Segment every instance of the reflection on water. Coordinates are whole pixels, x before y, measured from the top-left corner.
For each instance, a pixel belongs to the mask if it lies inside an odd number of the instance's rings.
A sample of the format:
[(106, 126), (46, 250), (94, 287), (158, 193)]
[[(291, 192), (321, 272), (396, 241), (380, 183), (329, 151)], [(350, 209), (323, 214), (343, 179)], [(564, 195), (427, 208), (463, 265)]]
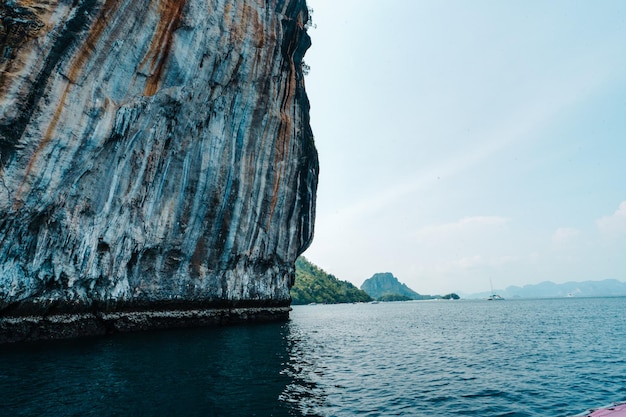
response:
[(323, 368), (319, 362), (320, 356), (316, 354), (320, 347), (310, 340), (305, 330), (292, 320), (286, 327), (286, 335), (288, 342), (289, 359), (285, 364), (284, 373), (290, 377), (290, 383), (285, 388), (279, 399), (290, 405), (292, 409), (298, 411), (297, 415), (312, 416), (317, 415), (318, 411), (326, 405), (326, 394), (318, 382), (324, 378)]
[(113, 337), (41, 343), (0, 347), (0, 415), (23, 416), (176, 416), (298, 416), (298, 395), (308, 395), (307, 390), (291, 389), (297, 370), (288, 363), (294, 345), (287, 322), (220, 328), (166, 331), (113, 336)]

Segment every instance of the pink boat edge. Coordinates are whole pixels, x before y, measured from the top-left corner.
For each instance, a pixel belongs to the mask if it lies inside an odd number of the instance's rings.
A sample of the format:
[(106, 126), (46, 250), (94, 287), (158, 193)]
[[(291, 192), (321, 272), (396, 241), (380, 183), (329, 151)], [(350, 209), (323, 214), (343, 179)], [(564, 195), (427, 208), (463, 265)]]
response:
[(598, 408), (590, 409), (580, 414), (575, 415), (570, 417), (626, 417), (626, 400), (621, 402), (617, 402)]

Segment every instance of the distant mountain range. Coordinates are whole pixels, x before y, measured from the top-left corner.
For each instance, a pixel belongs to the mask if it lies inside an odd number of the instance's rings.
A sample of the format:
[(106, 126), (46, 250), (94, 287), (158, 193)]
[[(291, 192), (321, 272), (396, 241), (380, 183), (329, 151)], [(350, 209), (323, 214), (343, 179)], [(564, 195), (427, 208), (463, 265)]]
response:
[(440, 296), (422, 295), (409, 288), (406, 284), (402, 283), (389, 271), (384, 273), (376, 273), (370, 278), (366, 279), (361, 286), (361, 290), (365, 291), (368, 295), (374, 299), (382, 301), (424, 300), (443, 298), (452, 298), (459, 299), (458, 295), (454, 294), (449, 294), (445, 296)]
[[(622, 282), (615, 279), (607, 279), (600, 281), (568, 282), (560, 284), (548, 281), (537, 284), (526, 285), (522, 287), (516, 286), (510, 286), (503, 290), (495, 290), (494, 292), (505, 298), (548, 298), (571, 297), (593, 297), (616, 296), (626, 296), (626, 282)], [(463, 295), (463, 298), (487, 298), (491, 292), (482, 292), (473, 294)]]

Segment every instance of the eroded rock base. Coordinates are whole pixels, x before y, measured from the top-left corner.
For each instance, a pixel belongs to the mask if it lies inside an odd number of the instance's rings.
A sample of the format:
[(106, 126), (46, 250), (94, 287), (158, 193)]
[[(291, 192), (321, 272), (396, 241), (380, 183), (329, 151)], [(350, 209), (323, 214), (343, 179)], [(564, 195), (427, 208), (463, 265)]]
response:
[(278, 307), (207, 308), (203, 309), (151, 311), (132, 311), (101, 313), (73, 313), (61, 314), (6, 317), (0, 318), (0, 343), (8, 343), (43, 340), (64, 339), (78, 337), (103, 335), (121, 332), (131, 332), (157, 329), (203, 327), (235, 324), (240, 323), (282, 321), (289, 319), (290, 306)]

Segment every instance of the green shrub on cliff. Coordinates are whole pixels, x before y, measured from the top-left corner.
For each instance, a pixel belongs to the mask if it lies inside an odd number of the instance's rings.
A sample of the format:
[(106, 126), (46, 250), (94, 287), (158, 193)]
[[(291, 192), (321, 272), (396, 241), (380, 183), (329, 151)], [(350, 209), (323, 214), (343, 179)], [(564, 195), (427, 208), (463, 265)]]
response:
[(404, 295), (398, 294), (385, 294), (376, 299), (379, 301), (385, 302), (400, 301), (408, 301), (413, 300), (413, 299)]
[(296, 276), (295, 283), (291, 290), (292, 304), (329, 303), (327, 304), (360, 302), (367, 302), (372, 300), (365, 292), (359, 289), (349, 282), (340, 280), (311, 263), (306, 258), (302, 256), (296, 260)]

